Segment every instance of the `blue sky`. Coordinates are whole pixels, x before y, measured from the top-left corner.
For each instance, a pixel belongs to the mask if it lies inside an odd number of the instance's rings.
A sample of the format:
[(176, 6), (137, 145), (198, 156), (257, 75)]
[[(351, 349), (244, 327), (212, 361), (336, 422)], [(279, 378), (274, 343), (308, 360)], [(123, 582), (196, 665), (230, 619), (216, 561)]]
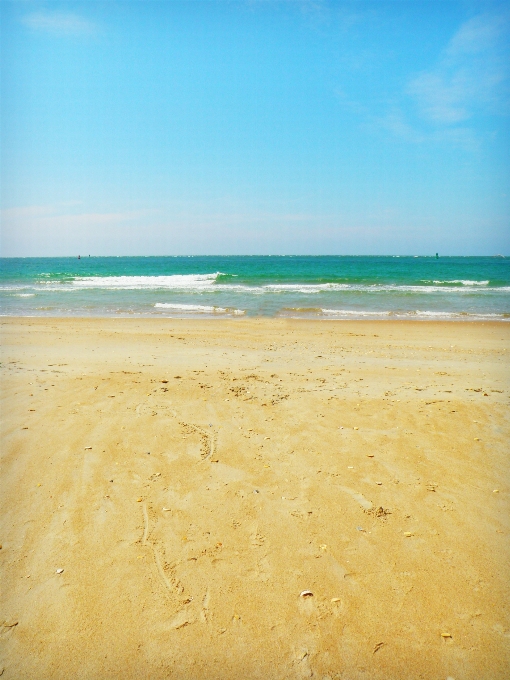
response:
[(2, 41), (1, 195), (2, 209), (0, 251), (3, 256), (220, 254), (446, 254), (475, 255), (510, 254), (509, 36), (510, 12), (507, 3), (402, 0), (366, 2), (289, 1), (209, 1), (7, 2), (0, 4)]

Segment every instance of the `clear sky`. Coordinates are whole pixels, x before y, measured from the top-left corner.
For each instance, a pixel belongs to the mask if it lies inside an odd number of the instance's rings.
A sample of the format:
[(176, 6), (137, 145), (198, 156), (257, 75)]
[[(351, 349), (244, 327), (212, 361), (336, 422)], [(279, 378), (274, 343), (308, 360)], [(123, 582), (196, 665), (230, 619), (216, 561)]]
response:
[(2, 256), (228, 254), (446, 254), (475, 255), (510, 254), (510, 87), (510, 7), (509, 3), (402, 0), (365, 2), (301, 1), (135, 1), (41, 2), (1, 0), (1, 251)]

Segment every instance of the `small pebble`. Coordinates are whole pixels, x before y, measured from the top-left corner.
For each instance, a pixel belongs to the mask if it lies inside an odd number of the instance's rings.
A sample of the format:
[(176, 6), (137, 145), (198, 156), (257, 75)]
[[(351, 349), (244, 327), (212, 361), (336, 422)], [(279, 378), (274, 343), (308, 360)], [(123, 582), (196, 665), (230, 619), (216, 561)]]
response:
[(300, 593), (300, 597), (308, 597), (313, 596), (313, 593), (309, 590), (305, 590)]
[(64, 569), (62, 568), (58, 568), (57, 570), (56, 568), (56, 573), (58, 574), (62, 574), (64, 571)]
[(404, 532), (404, 536), (407, 537), (411, 537), (412, 535), (412, 533), (410, 532)]

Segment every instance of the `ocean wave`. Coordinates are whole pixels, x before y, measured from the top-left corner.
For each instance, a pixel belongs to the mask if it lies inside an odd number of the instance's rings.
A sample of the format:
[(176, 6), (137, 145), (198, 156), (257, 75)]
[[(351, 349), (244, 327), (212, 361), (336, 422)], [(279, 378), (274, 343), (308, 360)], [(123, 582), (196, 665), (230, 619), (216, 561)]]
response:
[(245, 315), (245, 310), (243, 310), (232, 308), (227, 308), (211, 306), (186, 304), (172, 303), (155, 303), (153, 307), (194, 314), (194, 313), (205, 314), (220, 314), (241, 315)]
[[(385, 284), (341, 284), (330, 283), (326, 284), (267, 284), (260, 287), (263, 291), (268, 292), (281, 293), (290, 292), (306, 294), (312, 294), (335, 291), (378, 293), (392, 292), (411, 293), (422, 293), (422, 294), (451, 292), (454, 293), (467, 293), (471, 292), (484, 293), (488, 291), (502, 292), (506, 292), (510, 291), (510, 287), (493, 287), (481, 289), (474, 287), (470, 287), (466, 285), (462, 287), (456, 286), (435, 286), (413, 285)], [(243, 290), (253, 290), (251, 287), (247, 286)], [(215, 289), (220, 288), (216, 285)]]
[[(489, 285), (490, 281), (486, 280), (478, 281), (480, 280), (461, 280), (457, 279), (455, 280), (433, 280), (432, 283), (437, 284), (460, 284), (466, 286), (484, 286)], [(424, 281), (424, 283), (430, 283), (430, 281)]]
[(23, 284), (8, 284), (0, 287), (0, 292), (17, 291), (72, 292), (90, 290), (126, 291), (131, 290), (164, 290), (182, 293), (238, 293), (250, 295), (271, 295), (278, 296), (288, 294), (312, 295), (338, 293), (353, 293), (376, 294), (386, 293), (409, 294), (475, 294), (480, 295), (510, 292), (510, 286), (489, 286), (490, 280), (423, 280), (420, 284), (332, 282), (320, 283), (307, 282), (293, 283), (235, 283), (232, 275), (216, 272), (207, 274), (182, 274), (154, 276), (100, 276), (78, 277), (57, 282), (53, 279), (39, 279), (31, 285)]
[(374, 311), (322, 309), (322, 313), (327, 316), (335, 316), (338, 318), (379, 318), (383, 317), (395, 319), (418, 319), (455, 320), (506, 320), (510, 318), (510, 314), (500, 313), (481, 313), (434, 311), (411, 310), (405, 311), (394, 310), (388, 311)]
[(349, 317), (355, 316), (358, 317), (381, 317), (388, 316), (393, 313), (389, 311), (370, 311), (348, 310), (321, 309), (322, 314), (327, 315), (331, 315)]
[(73, 280), (73, 286), (81, 288), (137, 289), (183, 289), (192, 288), (196, 289), (207, 287), (219, 277), (224, 275), (220, 272), (209, 274), (199, 274), (156, 276), (115, 276), (101, 277), (97, 276), (87, 277), (78, 277)]

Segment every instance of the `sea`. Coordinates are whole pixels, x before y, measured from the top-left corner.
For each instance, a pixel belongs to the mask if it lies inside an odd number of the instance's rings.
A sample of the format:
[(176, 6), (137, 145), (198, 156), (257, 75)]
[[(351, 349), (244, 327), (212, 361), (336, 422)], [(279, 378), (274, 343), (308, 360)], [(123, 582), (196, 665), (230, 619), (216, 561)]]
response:
[(340, 319), (405, 319), (463, 321), (475, 320), (510, 321), (510, 257), (347, 256), (240, 256), (98, 257), (82, 256), (74, 258), (0, 258), (0, 313), (4, 316), (95, 317), (207, 317), (222, 318), (245, 317), (283, 317), (331, 320)]

